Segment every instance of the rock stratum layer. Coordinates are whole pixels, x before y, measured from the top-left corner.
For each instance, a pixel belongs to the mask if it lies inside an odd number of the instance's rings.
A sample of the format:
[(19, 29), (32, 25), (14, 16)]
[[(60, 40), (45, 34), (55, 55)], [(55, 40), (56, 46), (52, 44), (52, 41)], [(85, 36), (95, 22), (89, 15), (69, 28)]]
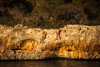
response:
[(14, 27), (11, 27), (0, 25), (0, 60), (39, 60), (47, 58), (59, 58), (76, 59), (100, 59), (100, 26), (94, 26), (76, 25), (67, 25), (62, 28), (59, 28), (60, 32), (60, 38), (62, 39), (56, 40), (56, 29), (48, 29), (32, 28), (28, 28), (19, 24)]

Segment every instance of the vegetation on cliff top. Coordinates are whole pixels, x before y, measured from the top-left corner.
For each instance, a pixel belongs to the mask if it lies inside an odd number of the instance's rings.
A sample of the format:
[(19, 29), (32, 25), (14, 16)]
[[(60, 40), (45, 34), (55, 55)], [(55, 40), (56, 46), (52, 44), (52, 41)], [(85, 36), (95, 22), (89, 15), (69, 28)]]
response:
[(94, 25), (100, 25), (99, 20), (100, 22), (100, 1), (98, 0), (0, 0), (0, 24), (8, 25), (11, 26), (15, 26), (15, 25), (20, 23), (24, 25), (26, 25), (30, 27), (34, 27), (47, 28), (57, 28), (65, 26), (63, 25), (72, 24), (77, 24)]

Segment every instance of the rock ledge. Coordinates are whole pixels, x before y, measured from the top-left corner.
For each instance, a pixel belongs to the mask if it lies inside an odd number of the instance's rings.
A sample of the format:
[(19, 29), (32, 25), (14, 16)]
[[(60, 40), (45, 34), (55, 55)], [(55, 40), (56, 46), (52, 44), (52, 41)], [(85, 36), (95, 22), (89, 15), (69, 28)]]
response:
[(20, 25), (18, 25), (14, 27), (9, 27), (1, 25), (0, 26), (0, 60), (39, 60), (47, 58), (54, 58), (59, 57), (59, 58), (76, 59), (100, 59), (100, 26), (94, 26), (76, 25), (67, 25), (62, 28), (58, 29), (60, 30), (60, 37), (61, 39), (56, 40), (57, 37), (56, 32), (57, 29), (48, 29), (32, 28), (28, 28), (19, 24)]

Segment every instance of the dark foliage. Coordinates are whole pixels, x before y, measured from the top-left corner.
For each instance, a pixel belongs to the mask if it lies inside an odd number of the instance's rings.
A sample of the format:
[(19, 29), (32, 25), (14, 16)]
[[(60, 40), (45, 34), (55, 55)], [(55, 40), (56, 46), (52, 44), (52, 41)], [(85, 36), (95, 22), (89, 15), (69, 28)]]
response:
[(16, 26), (14, 25), (21, 23), (24, 25), (26, 25), (30, 27), (34, 27), (49, 28), (57, 28), (65, 26), (63, 25), (72, 24), (77, 24), (94, 25), (100, 25), (100, 1), (98, 0), (0, 0), (0, 24), (8, 25), (12, 26)]

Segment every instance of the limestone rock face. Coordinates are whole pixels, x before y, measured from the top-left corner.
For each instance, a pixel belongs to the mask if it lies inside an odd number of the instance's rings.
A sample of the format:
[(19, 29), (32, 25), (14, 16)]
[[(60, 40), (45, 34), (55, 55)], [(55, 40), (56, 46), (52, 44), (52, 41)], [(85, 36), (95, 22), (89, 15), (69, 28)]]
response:
[(26, 40), (21, 43), (19, 44), (21, 44), (19, 48), (22, 50), (29, 50), (34, 48), (32, 47), (36, 48), (37, 44), (37, 42), (33, 40)]
[(60, 38), (62, 38), (57, 40), (56, 30), (58, 29), (48, 29), (32, 28), (28, 28), (19, 24), (20, 25), (18, 25), (14, 27), (9, 27), (1, 25), (0, 26), (0, 60), (36, 60), (48, 58), (54, 58), (59, 57), (59, 58), (76, 59), (100, 59), (100, 30), (100, 26), (94, 26), (76, 25), (67, 25), (62, 28), (59, 28), (60, 32)]

